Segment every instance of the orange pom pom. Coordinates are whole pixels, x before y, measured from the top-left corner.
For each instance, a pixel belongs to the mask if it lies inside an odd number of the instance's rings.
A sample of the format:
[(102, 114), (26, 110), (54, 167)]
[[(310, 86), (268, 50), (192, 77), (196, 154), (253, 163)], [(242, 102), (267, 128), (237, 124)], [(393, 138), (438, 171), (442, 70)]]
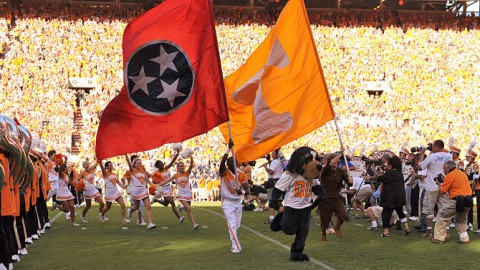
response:
[(85, 189), (85, 184), (83, 180), (83, 179), (79, 181), (75, 187), (75, 190), (78, 191), (84, 191)]
[(156, 187), (157, 189), (156, 185), (151, 185), (149, 188), (149, 194), (154, 196), (156, 191)]

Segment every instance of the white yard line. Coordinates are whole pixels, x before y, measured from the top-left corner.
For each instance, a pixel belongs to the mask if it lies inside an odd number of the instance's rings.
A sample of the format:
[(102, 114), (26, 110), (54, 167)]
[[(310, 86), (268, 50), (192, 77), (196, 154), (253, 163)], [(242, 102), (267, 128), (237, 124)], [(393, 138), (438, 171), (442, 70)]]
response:
[[(261, 237), (281, 247), (289, 251), (290, 247), (286, 245), (285, 245), (278, 241), (267, 236), (244, 225), (241, 225), (241, 227), (260, 237)], [(336, 269), (310, 256), (309, 257), (311, 262), (325, 269), (331, 270), (335, 270)], [(216, 215), (221, 217), (224, 218), (224, 216), (214, 211), (202, 208), (196, 208), (194, 209), (198, 209), (209, 212)]]

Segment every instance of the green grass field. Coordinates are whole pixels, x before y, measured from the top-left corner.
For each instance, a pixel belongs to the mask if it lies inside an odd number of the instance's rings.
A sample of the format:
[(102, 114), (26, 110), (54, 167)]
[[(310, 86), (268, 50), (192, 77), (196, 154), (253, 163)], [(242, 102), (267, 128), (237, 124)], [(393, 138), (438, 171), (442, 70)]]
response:
[[(391, 238), (379, 238), (380, 231), (368, 231), (369, 223), (366, 219), (354, 219), (344, 225), (345, 240), (338, 240), (335, 235), (328, 235), (328, 242), (320, 242), (321, 232), (318, 219), (312, 219), (310, 233), (306, 244), (305, 253), (311, 257), (311, 262), (289, 262), (289, 247), (293, 240), (293, 236), (288, 236), (280, 232), (270, 232), (268, 225), (263, 224), (269, 214), (265, 212), (243, 212), (243, 227), (238, 232), (243, 251), (238, 254), (231, 254), (230, 249), (230, 242), (225, 221), (219, 203), (195, 203), (193, 207), (194, 217), (200, 225), (199, 231), (195, 231), (187, 218), (183, 224), (179, 223), (169, 208), (157, 206), (153, 207), (153, 218), (158, 227), (151, 231), (133, 222), (127, 225), (121, 224), (119, 207), (115, 205), (107, 215), (110, 219), (105, 224), (98, 220), (98, 206), (94, 205), (87, 215), (89, 222), (73, 228), (62, 213), (52, 224), (52, 228), (37, 241), (28, 247), (29, 256), (21, 256), (21, 262), (14, 264), (15, 269), (211, 269), (320, 269), (324, 268), (343, 269), (476, 269), (476, 259), (480, 252), (480, 236), (469, 232), (471, 244), (465, 245), (457, 245), (458, 235), (453, 229), (451, 241), (441, 245), (436, 245), (423, 238), (421, 233), (414, 232), (412, 236), (404, 236), (402, 231), (391, 230)], [(50, 212), (50, 218), (57, 216), (59, 211)], [(418, 223), (409, 221), (411, 228)]]

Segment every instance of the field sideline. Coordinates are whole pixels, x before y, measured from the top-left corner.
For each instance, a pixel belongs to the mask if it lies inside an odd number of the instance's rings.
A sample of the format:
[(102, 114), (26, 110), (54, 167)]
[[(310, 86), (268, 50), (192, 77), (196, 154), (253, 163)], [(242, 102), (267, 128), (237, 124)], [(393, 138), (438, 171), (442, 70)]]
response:
[[(304, 252), (312, 258), (310, 262), (293, 263), (289, 261), (289, 247), (294, 237), (270, 231), (268, 225), (263, 224), (269, 214), (265, 212), (244, 212), (242, 226), (239, 230), (239, 239), (243, 248), (243, 253), (233, 255), (230, 251), (230, 242), (225, 221), (219, 202), (213, 203), (194, 203), (193, 208), (194, 217), (201, 227), (195, 232), (187, 217), (183, 225), (178, 222), (170, 209), (160, 206), (153, 207), (153, 218), (158, 227), (154, 231), (148, 231), (145, 226), (139, 226), (133, 223), (126, 225), (121, 224), (118, 204), (107, 214), (110, 220), (104, 224), (98, 220), (97, 204), (93, 206), (87, 215), (89, 223), (81, 223), (81, 227), (73, 227), (58, 210), (49, 213), (51, 218), (58, 217), (52, 221), (52, 229), (28, 247), (29, 256), (21, 256), (21, 262), (14, 264), (15, 269), (440, 269), (453, 268), (457, 269), (476, 268), (477, 257), (480, 253), (480, 236), (469, 232), (471, 244), (466, 245), (456, 244), (459, 235), (452, 230), (452, 240), (443, 245), (432, 244), (418, 233), (405, 237), (402, 231), (391, 230), (391, 238), (379, 238), (380, 231), (367, 231), (369, 224), (366, 219), (354, 219), (344, 225), (345, 240), (341, 241), (334, 235), (329, 235), (327, 242), (320, 242), (321, 233), (318, 219), (312, 219), (310, 232)], [(417, 223), (410, 222), (411, 227)]]

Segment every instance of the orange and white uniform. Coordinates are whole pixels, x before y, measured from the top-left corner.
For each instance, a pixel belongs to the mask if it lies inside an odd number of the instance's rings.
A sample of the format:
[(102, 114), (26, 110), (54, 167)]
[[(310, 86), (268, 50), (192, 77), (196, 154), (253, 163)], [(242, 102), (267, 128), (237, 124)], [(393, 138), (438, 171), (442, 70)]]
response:
[(84, 181), (85, 185), (85, 189), (83, 193), (85, 199), (94, 199), (99, 196), (101, 195), (97, 189), (95, 185), (95, 174), (87, 171), (83, 171), (82, 173), (82, 177)]
[(170, 175), (170, 174), (167, 168), (162, 171), (156, 171), (152, 176), (153, 183), (157, 185), (157, 188), (161, 188), (163, 196), (173, 196), (171, 185), (170, 183), (164, 184), (166, 185), (160, 186), (159, 182), (160, 183), (163, 182), (165, 180), (169, 179)]
[(180, 201), (191, 201), (192, 199), (192, 193), (189, 179), (189, 175), (188, 171), (183, 173), (177, 173), (172, 177), (175, 179), (177, 186), (178, 191), (177, 195), (177, 199)]
[(49, 160), (48, 160), (46, 164), (45, 165), (46, 168), (48, 168), (48, 179), (50, 187), (48, 190), (48, 193), (46, 199), (47, 201), (56, 194), (58, 187), (58, 172), (55, 172), (55, 163)]
[(242, 184), (248, 181), (246, 174), (238, 170), (238, 182), (235, 178), (235, 175), (227, 168), (225, 173), (220, 176), (220, 189), (222, 201), (222, 209), (224, 212), (225, 217), (227, 221), (228, 229), (232, 245), (231, 249), (235, 252), (238, 252), (242, 250), (241, 246), (238, 240), (237, 233), (238, 227), (239, 229), (241, 225), (242, 213), (242, 207), (241, 203), (243, 195), (238, 195), (236, 191), (242, 188)]
[(118, 177), (117, 175), (111, 172), (107, 171), (106, 173), (105, 184), (105, 200), (108, 202), (115, 202), (121, 195), (117, 185)]
[(62, 179), (58, 179), (58, 187), (56, 197), (57, 201), (66, 201), (71, 200), (75, 198), (73, 194), (70, 191), (68, 185), (69, 179), (68, 175)]
[(141, 200), (148, 197), (149, 195), (145, 182), (146, 182), (146, 174), (136, 169), (134, 169), (134, 173), (130, 175), (131, 179), (131, 183), (129, 184), (133, 184), (133, 188), (131, 190), (131, 195), (134, 200)]

